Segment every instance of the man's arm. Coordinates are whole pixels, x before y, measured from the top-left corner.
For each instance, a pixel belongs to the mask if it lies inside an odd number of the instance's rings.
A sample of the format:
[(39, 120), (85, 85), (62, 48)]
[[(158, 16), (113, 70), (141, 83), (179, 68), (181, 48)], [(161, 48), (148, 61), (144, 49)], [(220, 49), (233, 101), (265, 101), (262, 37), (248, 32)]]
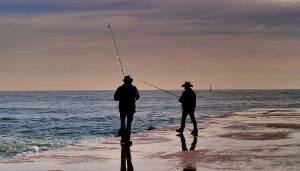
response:
[(140, 97), (140, 95), (138, 89), (136, 87), (136, 99), (137, 101)]
[(179, 102), (182, 103), (183, 103), (183, 100), (184, 92), (183, 92), (179, 99)]
[(119, 101), (120, 99), (120, 86), (116, 91), (114, 95), (114, 97), (115, 101)]

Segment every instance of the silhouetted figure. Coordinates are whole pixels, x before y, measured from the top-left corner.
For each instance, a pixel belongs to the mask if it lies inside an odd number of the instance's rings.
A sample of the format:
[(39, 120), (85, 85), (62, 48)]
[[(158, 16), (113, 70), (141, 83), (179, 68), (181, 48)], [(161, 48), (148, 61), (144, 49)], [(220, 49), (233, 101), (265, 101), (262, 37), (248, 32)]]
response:
[(180, 103), (182, 103), (182, 115), (181, 126), (179, 129), (175, 130), (181, 134), (184, 132), (186, 118), (189, 114), (194, 127), (194, 129), (191, 133), (191, 134), (196, 135), (198, 134), (197, 123), (194, 115), (196, 104), (196, 96), (195, 92), (190, 88), (194, 86), (189, 82), (185, 82), (182, 86), (185, 90), (182, 94), (179, 100)]
[[(131, 125), (133, 118), (134, 113), (136, 112), (135, 108), (136, 108), (135, 102), (140, 98), (138, 90), (135, 86), (132, 85), (133, 79), (129, 76), (125, 76), (123, 80), (124, 84), (117, 89), (114, 95), (114, 99), (119, 102), (119, 108), (121, 124), (120, 135), (121, 133), (121, 143), (130, 143)], [(125, 121), (127, 117), (127, 123), (125, 128)]]
[[(122, 147), (121, 152), (121, 166), (120, 171), (134, 171), (134, 170), (131, 159), (131, 154), (130, 147)], [(126, 165), (126, 160), (127, 162), (127, 168)]]
[[(184, 162), (183, 164), (184, 166), (183, 171), (196, 171), (196, 165), (194, 161), (195, 161), (195, 160), (191, 158), (192, 159), (187, 160), (190, 162)], [(186, 142), (185, 138), (183, 134), (179, 134), (180, 140), (181, 138), (182, 151), (188, 151), (186, 144)], [(195, 150), (195, 149), (197, 142), (197, 136), (194, 136), (194, 137), (193, 141), (189, 150), (191, 151)], [(193, 156), (196, 157), (198, 156)]]

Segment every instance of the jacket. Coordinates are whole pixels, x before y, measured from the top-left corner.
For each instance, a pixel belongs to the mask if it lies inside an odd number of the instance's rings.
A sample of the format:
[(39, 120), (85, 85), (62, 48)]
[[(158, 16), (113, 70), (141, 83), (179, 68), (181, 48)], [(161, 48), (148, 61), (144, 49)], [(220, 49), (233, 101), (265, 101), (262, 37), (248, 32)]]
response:
[(135, 104), (136, 100), (138, 100), (140, 96), (137, 88), (131, 84), (123, 84), (122, 86), (118, 87), (114, 95), (114, 99), (117, 101), (119, 101), (119, 111), (121, 112), (125, 112), (134, 113), (135, 111), (136, 106)]
[(182, 103), (182, 109), (185, 110), (195, 110), (196, 104), (196, 95), (194, 91), (190, 88), (188, 89), (186, 89), (182, 94), (179, 100), (180, 103)]

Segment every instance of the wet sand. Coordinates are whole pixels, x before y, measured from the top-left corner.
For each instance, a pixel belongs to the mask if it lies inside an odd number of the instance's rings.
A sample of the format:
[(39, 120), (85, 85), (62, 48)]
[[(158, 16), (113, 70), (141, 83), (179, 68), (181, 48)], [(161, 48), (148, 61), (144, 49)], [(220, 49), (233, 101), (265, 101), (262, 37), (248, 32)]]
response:
[(179, 127), (176, 125), (165, 128), (153, 130), (143, 133), (132, 135), (133, 146), (129, 148), (121, 148), (119, 144), (119, 138), (114, 138), (103, 141), (97, 141), (65, 147), (65, 148), (38, 153), (27, 156), (21, 156), (0, 161), (0, 170), (19, 171), (72, 171), (89, 170), (93, 171), (124, 170), (151, 171), (149, 170), (166, 171), (181, 170), (185, 171), (206, 170), (300, 170), (300, 109), (253, 109), (246, 111), (233, 113), (222, 117), (207, 119), (198, 123), (199, 127), (199, 134), (196, 138), (190, 134), (191, 126), (189, 122), (183, 136), (176, 136), (175, 129)]

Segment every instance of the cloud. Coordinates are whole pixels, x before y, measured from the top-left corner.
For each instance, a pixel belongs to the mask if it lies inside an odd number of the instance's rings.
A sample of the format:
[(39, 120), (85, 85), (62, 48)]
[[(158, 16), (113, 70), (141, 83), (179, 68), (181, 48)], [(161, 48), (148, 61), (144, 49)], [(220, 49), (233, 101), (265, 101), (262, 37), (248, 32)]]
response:
[(96, 1), (90, 0), (92, 1), (74, 0), (70, 1), (48, 0), (34, 0), (24, 1), (15, 0), (11, 1), (1, 1), (0, 12), (5, 13), (13, 14), (11, 13), (26, 14), (33, 14), (50, 13), (65, 12), (76, 11), (78, 12), (83, 11), (116, 10), (130, 10), (139, 8), (139, 9), (144, 7), (143, 4), (137, 3), (133, 1), (107, 1), (109, 0), (101, 1)]
[[(46, 75), (55, 82), (55, 76), (60, 72), (65, 74), (58, 76), (63, 83), (64, 78), (72, 78), (76, 75), (89, 81), (95, 85), (100, 83), (94, 80), (104, 79), (109, 75), (119, 75), (112, 41), (106, 25), (110, 22), (113, 27), (123, 62), (127, 71), (154, 81), (167, 81), (165, 87), (174, 88), (171, 83), (180, 83), (184, 79), (196, 80), (204, 77), (208, 82), (210, 78), (220, 78), (216, 72), (222, 71), (218, 74), (230, 76), (234, 73), (254, 72), (252, 76), (263, 70), (267, 70), (270, 74), (278, 69), (281, 73), (285, 71), (291, 75), (299, 70), (300, 24), (300, 2), (272, 0), (268, 1), (248, 0), (186, 0), (151, 0), (147, 1), (127, 0), (91, 0), (87, 1), (81, 0), (64, 1), (60, 0), (2, 0), (0, 4), (0, 61), (0, 79), (5, 80), (9, 74), (11, 80), (30, 75), (32, 83), (41, 78)], [(115, 87), (118, 83), (111, 77), (106, 87)], [(230, 80), (222, 85), (230, 88)], [(249, 82), (245, 76), (245, 84)], [(191, 75), (187, 79), (186, 75)], [(178, 76), (174, 77), (175, 72)]]
[[(113, 21), (120, 22), (119, 18), (125, 17), (136, 20), (137, 25), (133, 25), (129, 21), (126, 34), (130, 33), (130, 26), (135, 34), (150, 34), (162, 36), (166, 35), (169, 36), (175, 35), (179, 36), (200, 35), (221, 35), (236, 34), (240, 35), (249, 34), (265, 34), (280, 35), (287, 32), (293, 36), (299, 34), (299, 29), (295, 29), (299, 26), (300, 6), (300, 2), (294, 1), (263, 1), (254, 0), (250, 1), (242, 0), (227, 0), (223, 1), (215, 0), (189, 0), (184, 2), (180, 0), (172, 0), (160, 1), (156, 0), (144, 1), (129, 0), (101, 1), (94, 0), (90, 1), (77, 0), (69, 1), (45, 0), (40, 1), (34, 0), (29, 1), (1, 1), (0, 13), (5, 14), (21, 14), (21, 15), (57, 13), (97, 13), (102, 14), (97, 21), (101, 21), (104, 17)], [(135, 28), (141, 25), (147, 25), (143, 28), (144, 32)], [(268, 25), (268, 27), (257, 29), (258, 25)]]

